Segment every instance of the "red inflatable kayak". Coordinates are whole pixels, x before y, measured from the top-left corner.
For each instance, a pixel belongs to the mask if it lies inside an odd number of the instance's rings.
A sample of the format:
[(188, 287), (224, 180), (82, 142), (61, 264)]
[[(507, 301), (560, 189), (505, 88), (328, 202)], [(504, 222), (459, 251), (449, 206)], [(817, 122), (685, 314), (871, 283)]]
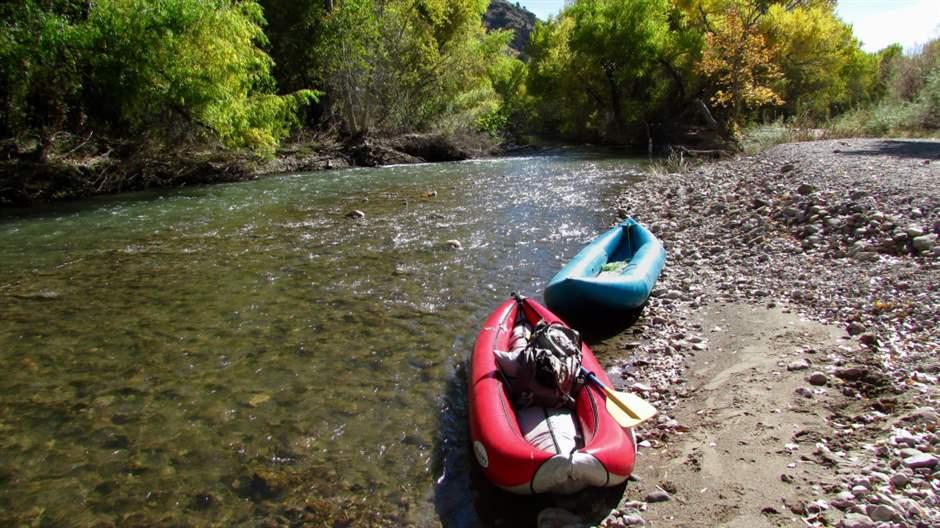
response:
[[(633, 469), (636, 451), (632, 430), (624, 429), (607, 413), (604, 393), (591, 384), (585, 384), (576, 392), (574, 409), (514, 408), (505, 374), (506, 365), (503, 351), (511, 350), (514, 328), (518, 333), (522, 325), (533, 326), (541, 320), (551, 323), (563, 322), (547, 309), (531, 299), (508, 299), (490, 315), (476, 341), (470, 365), (469, 396), (470, 433), (474, 454), (486, 477), (499, 487), (518, 494), (555, 493), (573, 493), (588, 487), (614, 486), (626, 481)], [(582, 367), (597, 374), (602, 382), (611, 387), (609, 380), (586, 344), (582, 344)]]

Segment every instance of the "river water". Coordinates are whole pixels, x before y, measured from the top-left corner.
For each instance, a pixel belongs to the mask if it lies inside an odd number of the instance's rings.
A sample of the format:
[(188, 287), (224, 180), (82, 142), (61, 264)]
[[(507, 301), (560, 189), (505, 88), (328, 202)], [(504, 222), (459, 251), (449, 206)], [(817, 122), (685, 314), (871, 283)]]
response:
[[(0, 519), (1, 525), (224, 525), (278, 524), (468, 526), (479, 524), (466, 449), (464, 362), (486, 315), (512, 291), (538, 296), (549, 278), (587, 241), (614, 221), (611, 203), (620, 189), (637, 181), (639, 161), (583, 152), (563, 155), (280, 175), (243, 183), (118, 196), (0, 216)], [(365, 212), (363, 219), (345, 218), (352, 209)]]

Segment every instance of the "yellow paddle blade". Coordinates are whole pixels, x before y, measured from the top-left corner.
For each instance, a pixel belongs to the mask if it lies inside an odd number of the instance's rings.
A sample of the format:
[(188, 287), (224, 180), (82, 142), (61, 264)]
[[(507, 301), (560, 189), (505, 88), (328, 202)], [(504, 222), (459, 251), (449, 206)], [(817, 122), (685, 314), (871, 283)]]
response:
[(632, 427), (641, 423), (651, 418), (656, 415), (657, 411), (650, 403), (636, 395), (631, 393), (615, 391), (605, 386), (603, 388), (607, 396), (607, 401), (606, 408), (618, 423), (623, 427)]
[(607, 386), (592, 372), (582, 367), (579, 372), (589, 381), (601, 389), (607, 396), (606, 409), (622, 428), (633, 427), (654, 416), (658, 412), (651, 404), (634, 394), (616, 391)]
[(626, 412), (612, 399), (608, 397), (606, 404), (606, 410), (621, 428), (630, 428), (640, 424), (639, 420), (631, 416)]

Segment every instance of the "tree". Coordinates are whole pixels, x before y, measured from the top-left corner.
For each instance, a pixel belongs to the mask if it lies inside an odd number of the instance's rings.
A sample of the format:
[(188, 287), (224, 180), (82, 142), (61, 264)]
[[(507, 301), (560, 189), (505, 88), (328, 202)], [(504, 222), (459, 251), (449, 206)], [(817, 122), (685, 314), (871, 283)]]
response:
[(102, 113), (117, 112), (109, 117), (132, 130), (143, 130), (156, 126), (168, 130), (176, 120), (198, 125), (232, 147), (246, 146), (269, 153), (295, 122), (294, 117), (300, 106), (316, 99), (316, 93), (308, 89), (277, 97), (271, 72), (272, 60), (260, 47), (265, 44), (262, 10), (255, 1), (210, 0), (166, 0), (156, 3), (145, 0), (99, 0), (89, 16), (94, 49), (100, 51), (89, 58), (93, 73), (89, 85), (93, 95), (90, 106)]
[(758, 23), (766, 11), (765, 3), (756, 0), (730, 1), (721, 15), (707, 15), (702, 10), (702, 20), (706, 28), (705, 45), (702, 59), (698, 67), (700, 72), (713, 82), (711, 102), (718, 106), (727, 108), (729, 128), (732, 133), (738, 129), (745, 109), (783, 104), (783, 100), (773, 86), (782, 76), (779, 66), (771, 60), (772, 55), (764, 37), (758, 30)]
[(482, 114), (477, 121), (477, 128), (490, 134), (495, 137), (501, 136), (515, 140), (523, 140), (527, 128), (532, 121), (530, 99), (527, 93), (526, 84), (528, 70), (526, 63), (506, 53), (493, 62), (489, 68), (488, 75), (493, 88), (499, 97), (499, 104), (491, 110)]
[(584, 78), (585, 88), (598, 102), (606, 106), (612, 117), (614, 133), (621, 141), (625, 138), (628, 114), (635, 120), (649, 99), (649, 84), (645, 82), (664, 47), (668, 30), (667, 14), (669, 6), (666, 0), (600, 0), (576, 2), (568, 12), (575, 22), (571, 37), (571, 48), (578, 61), (582, 61), (589, 75)]
[(623, 142), (629, 137), (628, 128), (643, 122), (660, 93), (650, 80), (667, 43), (669, 7), (668, 0), (586, 0), (572, 4), (555, 21), (537, 25), (531, 37), (530, 52), (530, 91), (561, 120), (558, 127), (565, 135), (594, 136), (608, 141)]
[(64, 126), (68, 115), (80, 112), (79, 97), (82, 85), (82, 64), (85, 58), (82, 51), (86, 46), (87, 36), (82, 25), (86, 13), (77, 2), (49, 2), (50, 6), (45, 8), (30, 0), (0, 3), (0, 93), (4, 94), (0, 114), (0, 131), (6, 136), (14, 136), (23, 144), (35, 143), (35, 157), (44, 161), (49, 153), (54, 134)]
[(326, 20), (333, 8), (333, 2), (320, 0), (260, 0), (267, 23), (264, 29), (269, 43), (269, 53), (274, 62), (273, 74), (277, 82), (279, 93), (288, 93), (298, 90), (325, 86), (326, 78), (323, 69), (327, 58), (317, 55), (316, 48), (319, 41), (324, 38)]
[(829, 113), (869, 99), (877, 73), (875, 61), (862, 51), (849, 26), (836, 17), (833, 7), (826, 3), (788, 10), (781, 5), (771, 6), (762, 22), (762, 32), (767, 35), (768, 46), (772, 51), (772, 61), (779, 66), (784, 80), (779, 84), (778, 91), (786, 102), (784, 107), (788, 114), (822, 118), (828, 117)]
[(377, 129), (392, 131), (420, 130), (435, 126), (444, 127), (465, 126), (474, 122), (477, 116), (495, 103), (496, 97), (487, 75), (488, 67), (503, 51), (507, 37), (502, 34), (487, 35), (481, 22), (487, 2), (479, 0), (346, 0), (336, 3), (322, 21), (322, 31), (313, 42), (311, 54), (317, 57), (333, 111), (349, 134), (354, 135)]
[(0, 39), (0, 68), (5, 96), (4, 128), (18, 137), (37, 137), (39, 158), (46, 156), (51, 137), (59, 130), (92, 127), (123, 135), (151, 134), (177, 140), (194, 128), (233, 147), (248, 147), (268, 153), (296, 122), (296, 110), (317, 97), (314, 91), (303, 90), (282, 96), (275, 95), (270, 59), (259, 47), (265, 43), (261, 7), (250, 0), (164, 0), (156, 3), (143, 0), (102, 0), (92, 3), (68, 1), (39, 2), (21, 0), (1, 5), (3, 35)]

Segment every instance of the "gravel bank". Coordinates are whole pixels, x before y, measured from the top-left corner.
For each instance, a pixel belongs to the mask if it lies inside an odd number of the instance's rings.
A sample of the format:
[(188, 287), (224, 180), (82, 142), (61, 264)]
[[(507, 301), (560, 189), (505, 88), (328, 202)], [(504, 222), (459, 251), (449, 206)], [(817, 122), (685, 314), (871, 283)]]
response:
[[(661, 410), (660, 420), (641, 433), (649, 453), (680, 451), (683, 443), (693, 442), (695, 426), (706, 427), (704, 400), (697, 400), (693, 371), (711, 362), (730, 361), (724, 351), (738, 346), (752, 351), (752, 376), (768, 383), (763, 392), (740, 399), (756, 410), (776, 396), (785, 399), (783, 413), (819, 418), (818, 427), (786, 431), (769, 438), (766, 453), (794, 459), (786, 468), (808, 467), (802, 487), (790, 473), (775, 474), (776, 484), (786, 485), (786, 500), (770, 497), (757, 506), (758, 525), (835, 526), (851, 527), (940, 526), (940, 423), (937, 412), (937, 381), (940, 365), (940, 141), (854, 139), (781, 145), (755, 156), (706, 165), (685, 173), (654, 176), (645, 185), (632, 188), (620, 200), (621, 214), (634, 216), (662, 239), (669, 253), (667, 268), (638, 325), (606, 346), (620, 349), (623, 383), (653, 400)], [(686, 495), (678, 507), (686, 511), (687, 524), (675, 521), (671, 525), (709, 526), (716, 522), (714, 505), (727, 497), (701, 491), (701, 497)], [(625, 526), (652, 518), (657, 505), (629, 491), (625, 503), (602, 523), (607, 526)], [(784, 329), (809, 321), (817, 327), (776, 333), (771, 346), (760, 317)], [(675, 494), (677, 486), (668, 480), (644, 483), (646, 488)], [(714, 321), (730, 321), (742, 337), (713, 334), (722, 331)], [(731, 375), (733, 390), (748, 391), (748, 380)], [(762, 344), (776, 355), (769, 365), (760, 358)], [(687, 446), (689, 465), (695, 466), (695, 446)], [(833, 330), (836, 342), (827, 341), (826, 329)], [(728, 509), (746, 507), (731, 500)]]

